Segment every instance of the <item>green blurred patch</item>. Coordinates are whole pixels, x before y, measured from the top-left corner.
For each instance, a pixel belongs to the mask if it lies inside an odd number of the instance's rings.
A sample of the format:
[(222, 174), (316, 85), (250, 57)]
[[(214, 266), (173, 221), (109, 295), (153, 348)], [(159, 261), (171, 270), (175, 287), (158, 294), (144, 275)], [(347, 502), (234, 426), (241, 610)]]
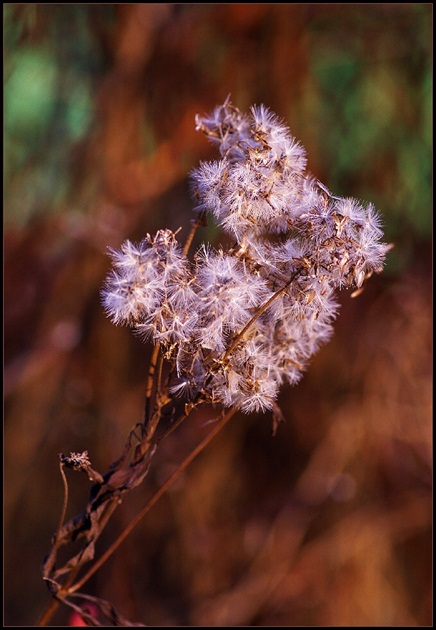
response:
[(4, 105), (5, 131), (11, 134), (27, 137), (30, 144), (40, 139), (53, 114), (56, 100), (56, 80), (57, 70), (54, 60), (45, 51), (26, 48), (15, 53), (13, 63), (14, 67), (10, 75), (6, 80), (4, 90)]
[[(94, 112), (94, 79), (105, 70), (101, 52), (91, 28), (94, 10), (92, 6), (58, 5), (8, 5), (4, 11), (5, 60), (4, 101), (4, 160), (5, 222), (24, 224), (35, 214), (56, 211), (70, 189), (71, 177), (71, 153), (76, 143), (89, 135)], [(110, 18), (110, 11), (100, 9), (99, 18)]]
[[(412, 238), (427, 240), (431, 238), (432, 216), (431, 191), (432, 157), (432, 80), (429, 50), (428, 13), (422, 7), (385, 15), (389, 22), (389, 29), (383, 27), (383, 12), (374, 12), (370, 28), (348, 33), (345, 22), (339, 20), (337, 25), (319, 20), (315, 22), (309, 41), (314, 97), (318, 99), (317, 118), (313, 123), (318, 126), (318, 136), (328, 138), (322, 148), (323, 170), (329, 174), (329, 185), (336, 194), (354, 196), (374, 202), (384, 217), (387, 238), (396, 242)], [(390, 253), (394, 268), (402, 264), (394, 258), (404, 255), (402, 265), (409, 264), (407, 251), (403, 250)]]

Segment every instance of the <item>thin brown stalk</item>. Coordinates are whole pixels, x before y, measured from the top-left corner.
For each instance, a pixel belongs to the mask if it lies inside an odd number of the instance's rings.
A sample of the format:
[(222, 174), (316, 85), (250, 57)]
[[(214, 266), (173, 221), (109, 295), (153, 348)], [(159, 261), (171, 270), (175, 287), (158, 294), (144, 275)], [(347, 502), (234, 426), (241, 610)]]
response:
[(217, 434), (229, 421), (237, 411), (237, 407), (232, 407), (221, 419), (208, 434), (193, 450), (147, 502), (139, 513), (120, 535), (118, 538), (95, 563), (91, 568), (68, 592), (73, 593), (81, 588), (109, 558), (127, 537), (136, 526), (155, 504), (168, 488), (195, 458), (211, 441)]
[(249, 321), (233, 340), (231, 344), (224, 354), (223, 359), (224, 363), (228, 358), (239, 342), (255, 321), (267, 310), (274, 300), (287, 290), (295, 278), (299, 273), (297, 270), (286, 283), (286, 284), (275, 292), (256, 312)]
[(189, 250), (196, 232), (199, 227), (205, 225), (205, 212), (202, 212), (197, 219), (193, 221), (191, 229), (184, 246), (183, 253), (186, 256)]
[(145, 398), (146, 398), (145, 407), (145, 415), (144, 422), (148, 421), (150, 416), (150, 412), (151, 400), (153, 388), (155, 371), (160, 348), (159, 342), (154, 347), (150, 362), (149, 371), (147, 380)]
[(199, 399), (190, 406), (186, 412), (180, 415), (177, 419), (163, 434), (156, 438), (153, 442), (157, 444), (167, 437), (186, 419), (193, 409), (197, 408), (201, 404), (205, 401), (203, 400)]
[(56, 540), (58, 540), (60, 531), (62, 527), (65, 517), (68, 501), (68, 484), (66, 476), (64, 470), (64, 466), (63, 462), (60, 462), (60, 472), (64, 488), (64, 498), (60, 517), (56, 533)]
[(166, 397), (161, 387), (162, 379), (163, 360), (163, 356), (159, 355), (155, 374), (156, 388), (155, 408), (146, 426), (146, 441), (150, 441), (156, 429), (161, 417), (161, 411), (166, 402)]
[[(64, 470), (64, 466), (63, 462), (60, 462), (59, 467), (64, 489), (64, 496), (62, 508), (60, 517), (58, 525), (56, 532), (56, 536), (55, 540), (58, 541), (59, 539), (59, 533), (62, 527), (65, 517), (67, 507), (68, 503), (68, 484), (66, 476)], [(39, 626), (45, 626), (51, 618), (61, 603), (55, 598), (53, 598), (41, 616), (37, 624)]]
[(43, 627), (46, 626), (59, 606), (60, 606), (61, 602), (55, 598), (51, 599), (48, 605), (38, 621), (36, 625), (39, 627)]

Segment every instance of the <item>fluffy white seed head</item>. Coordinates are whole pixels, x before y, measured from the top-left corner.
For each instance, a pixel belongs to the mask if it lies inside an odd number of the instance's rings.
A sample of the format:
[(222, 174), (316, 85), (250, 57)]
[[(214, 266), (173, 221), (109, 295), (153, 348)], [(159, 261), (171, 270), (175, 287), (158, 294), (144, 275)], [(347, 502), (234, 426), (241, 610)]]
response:
[(333, 196), (327, 187), (306, 172), (306, 153), (283, 122), (263, 105), (252, 107), (248, 114), (243, 114), (227, 100), (207, 115), (196, 117), (196, 127), (218, 148), (219, 160), (201, 163), (191, 174), (192, 191), (198, 213), (211, 212), (224, 231), (232, 237), (232, 246), (225, 250), (202, 245), (190, 261), (171, 230), (161, 230), (137, 244), (127, 241), (117, 250), (110, 250), (113, 265), (102, 291), (103, 306), (114, 323), (130, 325), (144, 340), (159, 344), (173, 367), (176, 378), (169, 388), (169, 395), (195, 401), (200, 395), (210, 402), (228, 407), (236, 404), (246, 413), (272, 410), (282, 382), (297, 383), (309, 364), (312, 357), (331, 336), (338, 309), (335, 291), (342, 288), (361, 288), (372, 273), (381, 271), (389, 246), (382, 242), (381, 220), (372, 203), (365, 205), (354, 199)]

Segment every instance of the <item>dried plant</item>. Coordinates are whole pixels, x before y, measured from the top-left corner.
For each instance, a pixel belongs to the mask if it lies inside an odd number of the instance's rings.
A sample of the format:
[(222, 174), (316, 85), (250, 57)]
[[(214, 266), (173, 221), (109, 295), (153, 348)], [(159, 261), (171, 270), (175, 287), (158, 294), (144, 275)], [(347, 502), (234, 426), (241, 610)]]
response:
[[(178, 239), (179, 232), (163, 229), (136, 244), (126, 240), (118, 250), (110, 250), (113, 265), (102, 291), (103, 306), (113, 323), (130, 326), (144, 341), (154, 345), (146, 388), (145, 418), (132, 429), (121, 455), (103, 475), (93, 470), (87, 452), (59, 456), (67, 503), (67, 489), (64, 467), (85, 472), (93, 483), (88, 504), (81, 513), (64, 524), (65, 508), (42, 571), (54, 599), (39, 623), (45, 625), (59, 602), (69, 605), (91, 625), (141, 625), (126, 621), (110, 603), (78, 592), (85, 582), (97, 571), (186, 466), (197, 456), (236, 412), (272, 412), (274, 433), (283, 416), (276, 402), (280, 387), (286, 383), (293, 385), (299, 381), (313, 355), (330, 338), (338, 307), (335, 295), (338, 289), (353, 289), (352, 297), (359, 294), (370, 275), (380, 272), (390, 245), (383, 243), (380, 219), (372, 204), (362, 205), (358, 200), (333, 196), (326, 187), (307, 173), (305, 151), (282, 122), (262, 104), (244, 115), (227, 100), (209, 115), (196, 117), (196, 128), (218, 147), (221, 159), (203, 163), (190, 175), (197, 216), (183, 245)], [(94, 559), (96, 542), (123, 495), (143, 482), (160, 441), (174, 431), (194, 410), (206, 403), (221, 410), (212, 430), (171, 475), (102, 557)], [(196, 230), (205, 223), (209, 211), (229, 237), (230, 247), (216, 249), (205, 243), (190, 257), (190, 250)], [(81, 549), (57, 569), (58, 550), (81, 540)], [(163, 414), (172, 416), (170, 426), (162, 429)], [(93, 563), (81, 577), (78, 572), (88, 563)], [(84, 600), (84, 609), (74, 603), (76, 598)]]

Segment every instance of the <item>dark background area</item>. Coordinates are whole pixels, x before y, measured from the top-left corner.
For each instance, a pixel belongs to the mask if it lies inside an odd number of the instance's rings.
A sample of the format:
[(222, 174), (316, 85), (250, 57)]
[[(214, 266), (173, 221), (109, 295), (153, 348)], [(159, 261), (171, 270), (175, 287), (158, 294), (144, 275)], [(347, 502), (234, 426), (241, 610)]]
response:
[[(157, 626), (423, 626), (432, 624), (432, 432), (432, 4), (4, 4), (4, 623), (8, 626), (35, 625), (50, 598), (40, 570), (62, 508), (62, 489), (57, 453), (88, 450), (94, 468), (103, 472), (120, 453), (129, 430), (141, 419), (150, 349), (127, 329), (114, 327), (103, 313), (99, 293), (110, 264), (106, 249), (166, 227), (187, 234), (194, 204), (189, 193), (189, 173), (201, 161), (218, 157), (202, 135), (195, 132), (195, 114), (208, 112), (228, 96), (241, 111), (261, 102), (281, 117), (308, 152), (308, 169), (336, 194), (373, 202), (383, 216), (386, 241), (395, 243), (382, 274), (372, 278), (359, 298), (343, 293), (333, 339), (318, 353), (300, 384), (282, 391), (279, 402), (286, 419), (273, 438), (270, 415), (237, 415), (190, 467), (83, 590), (110, 600), (126, 618)], [(204, 409), (162, 443), (145, 484), (130, 495), (116, 513), (96, 550), (99, 556), (209, 428), (216, 411)], [(84, 508), (89, 492), (86, 476), (70, 474), (69, 518)], [(218, 244), (222, 237), (212, 221), (196, 238)], [(53, 625), (67, 625), (69, 613), (64, 608), (51, 620)]]

